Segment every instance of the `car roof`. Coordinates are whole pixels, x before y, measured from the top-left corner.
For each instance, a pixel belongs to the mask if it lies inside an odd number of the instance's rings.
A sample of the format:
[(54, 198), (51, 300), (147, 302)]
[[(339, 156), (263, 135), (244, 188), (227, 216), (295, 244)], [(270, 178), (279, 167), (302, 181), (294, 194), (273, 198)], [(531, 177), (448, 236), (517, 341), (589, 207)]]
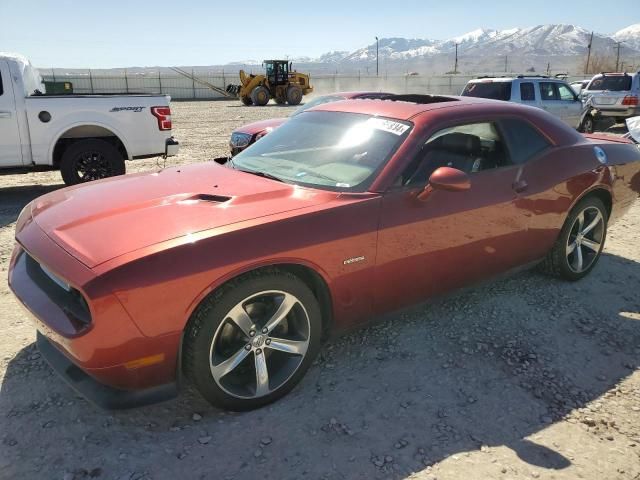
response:
[(509, 110), (518, 110), (519, 105), (507, 102), (474, 97), (415, 95), (393, 95), (382, 99), (355, 99), (321, 104), (306, 111), (323, 111), (349, 113), (357, 113), (392, 118), (400, 120), (408, 120), (422, 113), (439, 109), (483, 104), (490, 105), (500, 105)]
[(470, 80), (468, 83), (496, 82), (502, 82), (523, 81), (530, 82), (534, 81), (555, 82), (566, 83), (566, 80), (559, 78), (550, 77), (546, 76), (542, 76), (530, 75), (532, 76), (520, 75), (522, 76), (506, 77), (481, 77)]

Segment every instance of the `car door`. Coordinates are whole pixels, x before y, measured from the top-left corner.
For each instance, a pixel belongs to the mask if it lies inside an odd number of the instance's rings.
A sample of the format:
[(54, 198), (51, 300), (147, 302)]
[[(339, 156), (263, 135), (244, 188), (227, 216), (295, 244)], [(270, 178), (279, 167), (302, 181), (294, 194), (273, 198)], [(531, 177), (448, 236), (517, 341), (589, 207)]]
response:
[(510, 154), (510, 158), (521, 166), (515, 182), (518, 187), (515, 209), (519, 212), (517, 217), (526, 219), (527, 232), (520, 245), (520, 261), (524, 264), (542, 259), (552, 247), (571, 201), (567, 197), (567, 186), (558, 188), (559, 179), (565, 178), (566, 168), (574, 159), (556, 151), (544, 133), (527, 120), (520, 118), (511, 118), (500, 123)]
[[(526, 234), (526, 221), (516, 207), (518, 166), (509, 161), (503, 139), (492, 121), (455, 125), (428, 136), (423, 147), (391, 189), (383, 197), (378, 238), (378, 253), (376, 265), (376, 310), (381, 311), (392, 310), (450, 290), (509, 269), (520, 262), (521, 237)], [(424, 201), (416, 197), (424, 188), (431, 173), (442, 165), (461, 169), (469, 175), (471, 186), (469, 190), (454, 192), (434, 189)], [(454, 152), (431, 147), (441, 138), (453, 135), (458, 135), (459, 145), (452, 145)]]
[(565, 121), (567, 113), (566, 110), (566, 106), (560, 100), (555, 82), (543, 82), (539, 82), (540, 104), (541, 108), (547, 111), (553, 115)]
[(14, 97), (8, 63), (4, 60), (0, 60), (0, 167), (9, 167), (22, 165), (22, 158), (21, 145)]
[(579, 98), (569, 86), (563, 83), (555, 83), (559, 100), (563, 107), (562, 113), (564, 117), (561, 117), (564, 121), (572, 127), (577, 128), (580, 122), (582, 110), (582, 103)]

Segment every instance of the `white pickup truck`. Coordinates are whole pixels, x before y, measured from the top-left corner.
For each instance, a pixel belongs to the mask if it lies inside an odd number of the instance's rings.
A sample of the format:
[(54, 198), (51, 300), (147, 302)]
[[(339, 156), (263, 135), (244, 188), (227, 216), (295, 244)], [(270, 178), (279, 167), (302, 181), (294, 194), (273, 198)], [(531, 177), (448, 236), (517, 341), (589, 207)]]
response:
[(125, 159), (130, 160), (141, 158), (177, 155), (179, 144), (171, 135), (171, 113), (169, 105), (170, 97), (162, 95), (47, 95), (39, 73), (28, 60), (19, 55), (0, 53), (0, 169), (47, 166), (60, 169), (65, 184), (75, 184), (125, 173)]

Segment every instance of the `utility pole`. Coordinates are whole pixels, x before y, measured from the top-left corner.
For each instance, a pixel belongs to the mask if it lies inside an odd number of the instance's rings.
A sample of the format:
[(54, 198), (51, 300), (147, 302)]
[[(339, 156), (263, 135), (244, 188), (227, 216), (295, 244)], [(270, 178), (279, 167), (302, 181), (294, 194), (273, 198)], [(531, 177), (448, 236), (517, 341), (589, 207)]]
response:
[(456, 74), (458, 73), (458, 49), (459, 43), (455, 43), (455, 62), (454, 69), (453, 73)]
[(621, 41), (617, 41), (619, 42), (616, 42), (617, 55), (616, 62), (616, 73), (618, 70), (620, 57)]
[(379, 76), (379, 39), (376, 35), (375, 40), (376, 38), (376, 76)]
[(588, 54), (584, 72), (584, 74), (588, 74), (590, 60), (592, 45), (594, 32), (592, 30), (590, 37), (589, 43), (587, 47), (588, 49)]
[(550, 66), (550, 62), (548, 62), (547, 69), (547, 76), (550, 76), (550, 72), (551, 70)]

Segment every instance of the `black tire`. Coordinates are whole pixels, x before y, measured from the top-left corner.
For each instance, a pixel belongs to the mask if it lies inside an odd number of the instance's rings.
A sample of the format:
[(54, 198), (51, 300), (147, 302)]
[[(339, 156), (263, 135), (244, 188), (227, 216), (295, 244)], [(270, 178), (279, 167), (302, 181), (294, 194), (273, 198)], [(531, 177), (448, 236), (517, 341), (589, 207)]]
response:
[(126, 170), (125, 164), (125, 160), (119, 150), (110, 143), (106, 141), (98, 139), (86, 139), (73, 143), (63, 154), (60, 163), (61, 174), (65, 184), (72, 185), (110, 177), (125, 174)]
[(281, 97), (277, 96), (274, 98), (275, 103), (279, 105), (282, 105), (286, 103), (286, 98)]
[(595, 129), (595, 121), (592, 115), (586, 115), (581, 125), (581, 131), (588, 134), (594, 133)]
[(241, 99), (242, 102), (245, 106), (249, 106), (253, 104), (253, 103), (250, 97), (248, 96), (242, 96)]
[[(300, 380), (311, 365), (320, 348), (322, 331), (320, 307), (313, 293), (299, 278), (289, 273), (274, 269), (252, 272), (229, 282), (206, 297), (196, 309), (185, 330), (183, 349), (183, 369), (186, 377), (192, 381), (205, 399), (215, 406), (236, 411), (245, 411), (261, 407), (286, 395)], [(259, 326), (260, 315), (250, 319), (255, 325), (253, 338), (243, 334), (237, 323), (230, 320), (239, 305), (247, 305), (250, 310), (256, 303), (243, 304), (246, 300), (252, 301), (252, 296), (260, 297), (264, 292), (270, 293), (274, 291), (285, 292), (300, 301), (287, 313), (280, 325), (286, 323), (286, 329), (294, 330), (291, 317), (302, 313), (308, 327), (307, 346), (304, 355), (292, 357), (298, 364), (292, 371), (281, 376), (282, 383), (263, 396), (257, 396), (258, 384), (257, 366), (260, 349), (245, 352), (242, 360), (228, 372), (232, 378), (235, 373), (246, 374), (247, 381), (255, 380), (255, 395), (242, 396), (229, 392), (227, 388), (245, 388), (241, 380), (232, 379), (231, 386), (222, 387), (221, 379), (214, 379), (212, 369), (251, 347), (264, 345), (262, 354), (266, 361), (276, 355), (274, 362), (282, 354), (271, 349), (280, 335), (275, 336), (271, 348), (262, 337), (269, 338), (280, 326), (267, 335), (261, 335), (264, 324)], [(228, 345), (235, 344), (228, 354), (223, 352), (222, 341), (227, 328), (231, 328)], [(276, 368), (268, 370), (275, 379), (279, 373)], [(214, 357), (219, 356), (224, 359), (220, 362), (214, 362)], [(266, 318), (264, 313), (272, 310), (263, 309), (262, 318)], [(252, 345), (256, 341), (265, 342), (258, 345)], [(260, 305), (251, 312), (260, 311)], [(236, 342), (236, 336), (242, 337)], [(249, 315), (243, 307), (243, 312)]]
[[(541, 270), (546, 273), (570, 281), (576, 281), (586, 276), (595, 266), (599, 259), (606, 240), (608, 217), (607, 209), (601, 200), (594, 196), (587, 196), (576, 205), (569, 214), (553, 247), (541, 265)], [(592, 234), (592, 238), (597, 232), (599, 248), (595, 251), (579, 246), (574, 248), (582, 249), (582, 251), (592, 252), (588, 265), (582, 270), (576, 271), (574, 257), (576, 253), (568, 253), (571, 245), (575, 244), (576, 221), (581, 213), (589, 212), (585, 215), (590, 215), (596, 211), (602, 216), (601, 232), (599, 225), (593, 228), (599, 230)], [(584, 223), (589, 224), (596, 217), (585, 218)], [(582, 238), (593, 242), (587, 234)], [(582, 265), (582, 252), (580, 256)]]
[(269, 91), (266, 87), (262, 86), (257, 86), (259, 87), (255, 87), (251, 93), (251, 99), (254, 105), (259, 106), (264, 106), (268, 103), (270, 99), (270, 95)]
[(287, 89), (286, 98), (287, 96), (287, 101), (289, 105), (296, 105), (300, 104), (303, 95), (302, 90), (299, 86), (295, 85), (290, 85)]

